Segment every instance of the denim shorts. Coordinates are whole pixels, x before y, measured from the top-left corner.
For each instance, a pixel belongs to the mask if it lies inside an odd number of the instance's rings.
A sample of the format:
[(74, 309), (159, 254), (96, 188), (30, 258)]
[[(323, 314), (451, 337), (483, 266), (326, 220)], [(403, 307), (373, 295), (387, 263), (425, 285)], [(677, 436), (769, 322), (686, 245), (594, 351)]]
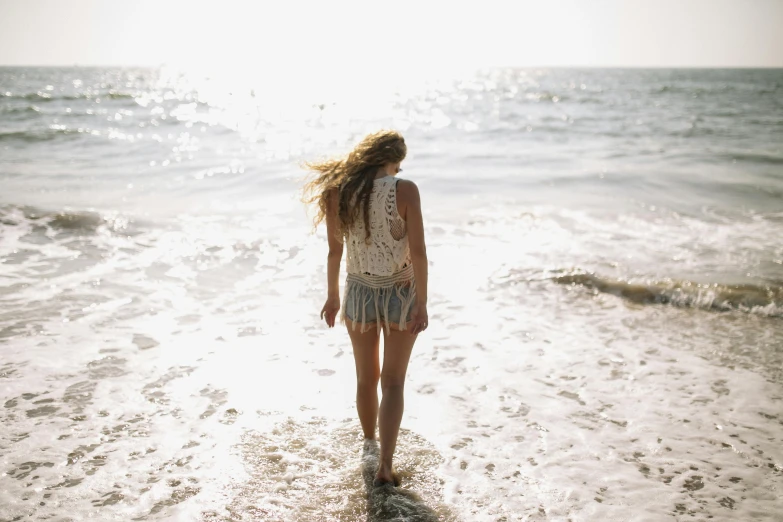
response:
[[(400, 325), (402, 317), (402, 311), (403, 307), (407, 308), (404, 323), (410, 323), (412, 303), (415, 298), (415, 289), (410, 286), (402, 286), (398, 285), (377, 289), (373, 289), (354, 281), (351, 288), (346, 293), (344, 305), (344, 316), (356, 324), (361, 326), (363, 332), (366, 325), (378, 325), (385, 324), (388, 332), (389, 323)], [(388, 307), (384, 306), (388, 298)]]

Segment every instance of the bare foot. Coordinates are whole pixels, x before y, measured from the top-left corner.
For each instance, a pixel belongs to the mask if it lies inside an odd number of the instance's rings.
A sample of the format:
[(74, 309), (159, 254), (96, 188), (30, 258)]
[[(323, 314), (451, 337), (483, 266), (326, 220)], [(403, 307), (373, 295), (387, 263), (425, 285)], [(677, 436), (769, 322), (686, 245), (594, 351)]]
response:
[(384, 484), (391, 483), (396, 487), (399, 487), (401, 482), (398, 474), (389, 467), (384, 465), (380, 465), (376, 474), (375, 480), (373, 482), (373, 486), (380, 486)]
[(362, 450), (363, 456), (370, 455), (377, 455), (379, 446), (378, 441), (373, 439), (369, 439), (365, 438), (362, 445)]

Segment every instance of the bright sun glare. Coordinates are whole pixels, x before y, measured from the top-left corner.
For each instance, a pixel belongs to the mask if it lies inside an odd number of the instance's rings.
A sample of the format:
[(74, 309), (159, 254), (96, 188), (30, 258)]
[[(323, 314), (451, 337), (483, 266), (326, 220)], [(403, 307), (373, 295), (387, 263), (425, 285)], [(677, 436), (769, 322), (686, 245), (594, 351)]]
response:
[[(568, 56), (575, 64), (591, 58), (588, 46), (591, 28), (584, 4), (570, 0), (552, 6), (529, 2), (506, 2), (487, 0), (469, 9), (441, 2), (416, 2), (402, 0), (380, 5), (350, 0), (261, 3), (248, 1), (228, 1), (217, 3), (197, 3), (180, 1), (156, 2), (139, 0), (130, 11), (125, 4), (109, 1), (98, 4), (97, 11), (90, 14), (94, 26), (100, 26), (104, 20), (113, 20), (111, 26), (94, 28), (94, 36), (110, 36), (121, 60), (126, 55), (142, 56), (144, 62), (163, 63), (201, 69), (240, 71), (250, 68), (280, 70), (321, 82), (337, 68), (340, 76), (373, 74), (391, 78), (403, 71), (417, 71), (480, 65), (546, 64), (556, 62), (559, 56)], [(127, 41), (133, 41), (133, 53), (124, 48)]]
[(200, 68), (239, 70), (253, 69), (276, 70), (308, 76), (313, 81), (322, 81), (330, 75), (374, 75), (387, 80), (405, 70), (438, 70), (450, 66), (593, 67), (780, 67), (783, 44), (777, 22), (783, 14), (781, 2), (754, 2), (752, 6), (739, 0), (660, 0), (653, 2), (558, 0), (487, 0), (464, 2), (397, 0), (388, 4), (353, 0), (265, 2), (230, 0), (218, 2), (87, 0), (73, 1), (27, 0), (23, 2), (0, 0), (0, 65), (38, 65), (155, 66), (163, 64)]

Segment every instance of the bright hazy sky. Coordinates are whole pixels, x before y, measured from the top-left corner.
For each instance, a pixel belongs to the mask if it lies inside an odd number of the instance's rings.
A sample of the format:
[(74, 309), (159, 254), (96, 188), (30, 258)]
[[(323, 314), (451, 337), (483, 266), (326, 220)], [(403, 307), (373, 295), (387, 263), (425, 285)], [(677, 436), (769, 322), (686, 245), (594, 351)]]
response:
[(0, 65), (158, 65), (164, 63), (187, 66), (274, 66), (303, 68), (317, 65), (393, 71), (403, 66), (436, 67), (441, 63), (452, 65), (581, 66), (614, 66), (783, 67), (783, 0), (467, 0), (437, 1), (417, 0), (219, 1), (193, 0), (0, 0)]

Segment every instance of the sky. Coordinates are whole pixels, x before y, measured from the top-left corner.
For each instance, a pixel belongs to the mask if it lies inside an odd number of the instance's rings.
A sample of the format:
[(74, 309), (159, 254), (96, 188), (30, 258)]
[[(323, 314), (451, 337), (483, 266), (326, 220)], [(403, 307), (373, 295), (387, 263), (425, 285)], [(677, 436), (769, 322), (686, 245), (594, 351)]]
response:
[(399, 0), (376, 2), (368, 0), (273, 1), (139, 0), (0, 0), (0, 65), (85, 65), (223, 67), (269, 66), (305, 70), (349, 70), (388, 74), (408, 66), (432, 68), (457, 65), (502, 66), (670, 67), (783, 67), (783, 0), (457, 0), (449, 1)]

